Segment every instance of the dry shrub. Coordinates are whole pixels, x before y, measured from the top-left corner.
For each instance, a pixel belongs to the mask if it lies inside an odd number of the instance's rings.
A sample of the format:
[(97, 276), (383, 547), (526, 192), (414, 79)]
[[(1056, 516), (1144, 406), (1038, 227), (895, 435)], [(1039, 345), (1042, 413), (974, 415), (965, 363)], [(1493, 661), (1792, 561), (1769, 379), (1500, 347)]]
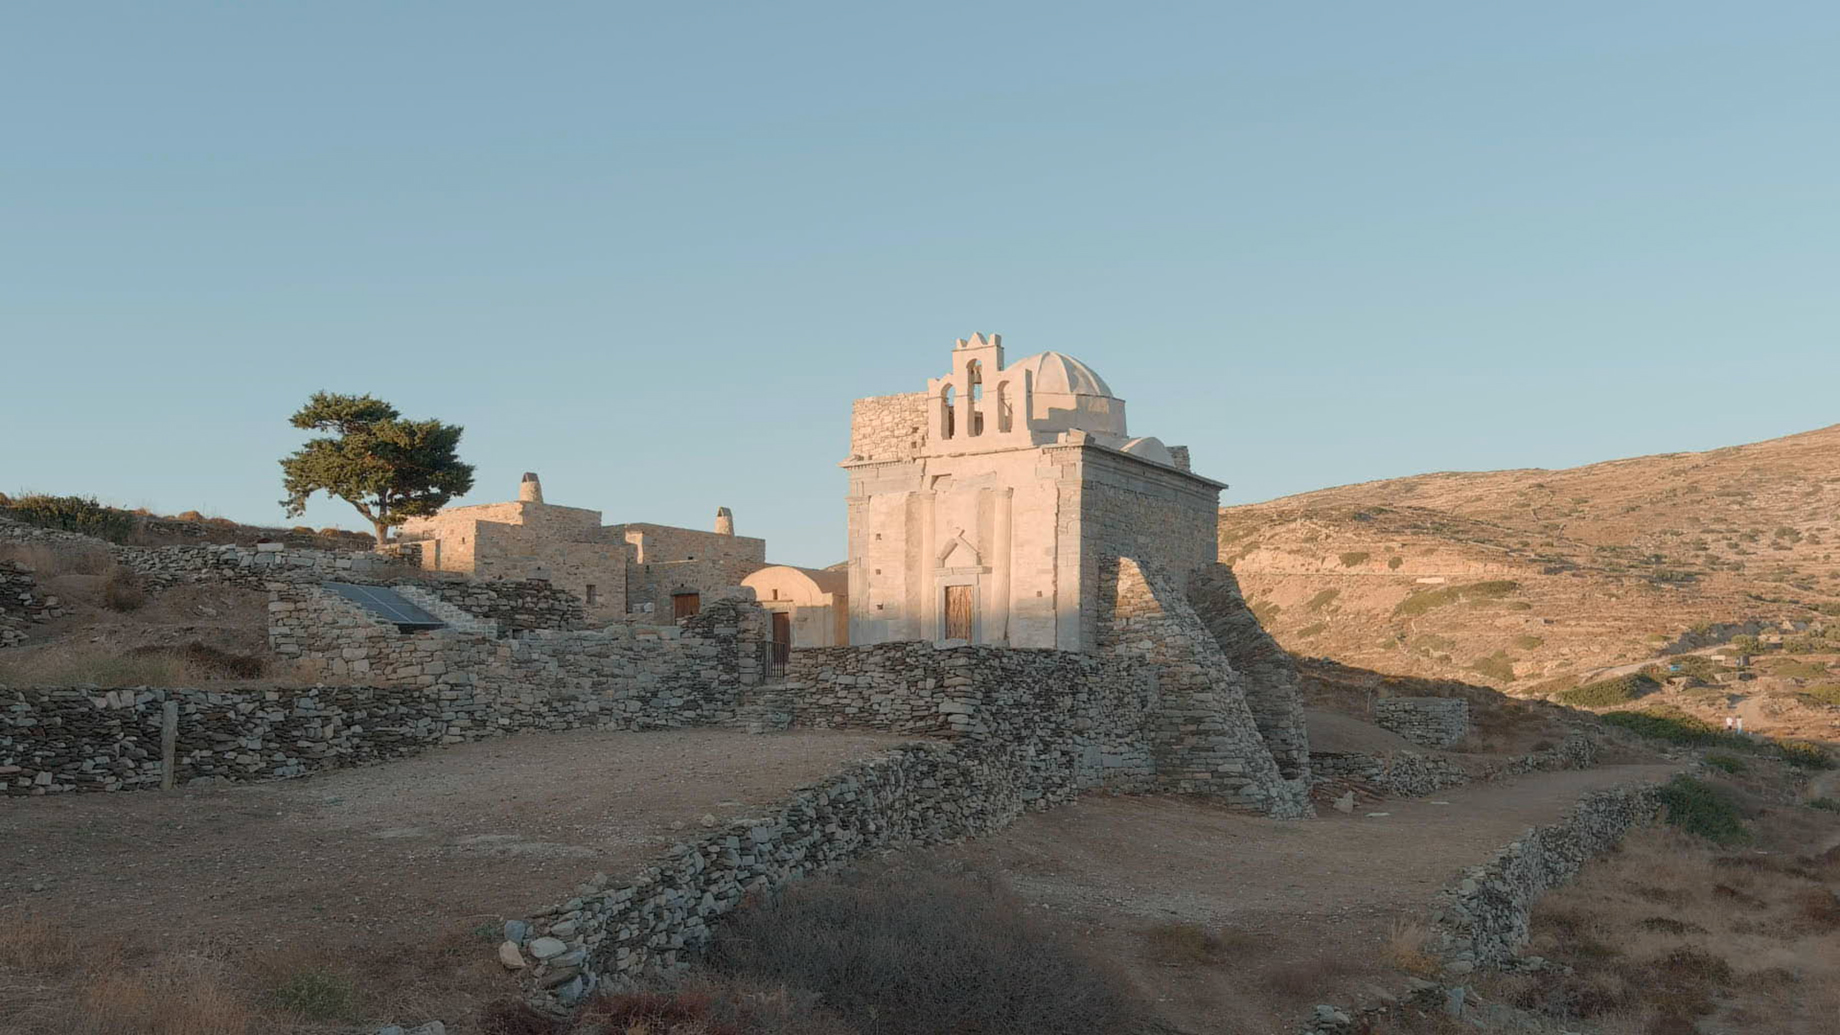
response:
[(1408, 973), (1422, 977), (1432, 977), (1440, 971), (1440, 962), (1429, 950), (1430, 932), (1422, 923), (1395, 921), (1391, 929), (1383, 954), (1388, 963)]
[(0, 544), (0, 560), (8, 560), (32, 569), (42, 583), (46, 579), (68, 575), (105, 575), (115, 567), (114, 558), (107, 548), (99, 544), (34, 542)]
[(75, 1012), (80, 1023), (74, 1030), (85, 1035), (244, 1035), (256, 1027), (257, 1015), (231, 985), (223, 962), (195, 955), (164, 956), (147, 968), (106, 970), (93, 974), (83, 987)]
[(132, 648), (126, 654), (131, 657), (169, 658), (180, 662), (198, 678), (257, 679), (265, 675), (266, 663), (260, 658), (226, 651), (196, 641), (176, 647), (151, 645)]
[(138, 578), (129, 569), (117, 568), (110, 572), (103, 588), (102, 597), (105, 606), (111, 610), (124, 613), (139, 610), (146, 602), (147, 596)]
[(65, 927), (55, 925), (41, 916), (29, 915), (9, 917), (0, 913), (0, 969), (31, 974), (54, 974), (67, 972), (78, 967), (94, 955), (95, 946), (85, 944), (71, 935)]
[(1823, 887), (1812, 887), (1799, 890), (1793, 898), (1793, 905), (1797, 918), (1804, 923), (1820, 931), (1830, 931), (1840, 927), (1840, 898), (1830, 889)]
[(1330, 986), (1338, 979), (1353, 971), (1355, 967), (1350, 962), (1337, 958), (1316, 958), (1280, 963), (1266, 969), (1260, 976), (1262, 983), (1272, 991), (1289, 999), (1320, 1001), (1330, 998)]
[(567, 1035), (856, 1035), (855, 1030), (829, 1011), (818, 1005), (816, 994), (697, 975), (674, 987), (601, 994), (586, 1004), (566, 1029)]
[(536, 1011), (522, 996), (511, 996), (483, 1005), (474, 1018), (474, 1025), (482, 1035), (558, 1035), (564, 1024)]
[(1228, 939), (1197, 924), (1167, 923), (1150, 927), (1144, 933), (1147, 955), (1158, 962), (1171, 965), (1202, 965), (1218, 961), (1226, 955), (1228, 948)]
[(941, 863), (918, 861), (898, 866), (855, 871), (793, 885), (772, 898), (745, 904), (725, 922), (708, 954), (712, 969), (749, 982), (811, 992), (865, 1035), (998, 1035), (1039, 1035), (1075, 1031), (1096, 1035), (1126, 1030), (1142, 1013), (1116, 969), (1062, 934), (993, 876), (972, 872), (945, 872)]
[(143, 686), (160, 687), (179, 687), (196, 684), (198, 676), (183, 659), (165, 655), (130, 656), (96, 644), (72, 644), (59, 649), (36, 652), (22, 658), (0, 656), (0, 686), (71, 686), (88, 684), (106, 688)]
[(1612, 971), (1567, 974), (1552, 972), (1518, 992), (1512, 1000), (1516, 1006), (1565, 1020), (1586, 1020), (1614, 1015), (1628, 1010), (1638, 997), (1622, 974)]

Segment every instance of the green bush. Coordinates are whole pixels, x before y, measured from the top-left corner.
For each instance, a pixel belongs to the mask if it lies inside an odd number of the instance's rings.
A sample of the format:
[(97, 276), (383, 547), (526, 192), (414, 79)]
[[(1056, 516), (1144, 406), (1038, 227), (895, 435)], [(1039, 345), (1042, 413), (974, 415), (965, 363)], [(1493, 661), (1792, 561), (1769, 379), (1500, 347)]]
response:
[(1321, 622), (1315, 622), (1298, 630), (1297, 636), (1301, 638), (1306, 638), (1318, 635), (1327, 629), (1327, 623)]
[(1840, 812), (1840, 800), (1826, 797), (1818, 797), (1807, 800), (1804, 804), (1811, 808), (1833, 812)]
[(1559, 693), (1556, 698), (1560, 703), (1576, 707), (1611, 707), (1631, 702), (1659, 688), (1658, 682), (1645, 674), (1637, 673), (1589, 683)]
[(1394, 614), (1404, 616), (1412, 616), (1424, 614), (1434, 609), (1454, 603), (1460, 599), (1460, 595), (1455, 588), (1444, 588), (1413, 593), (1395, 607)]
[(1476, 659), (1469, 666), (1470, 670), (1486, 677), (1510, 683), (1515, 677), (1512, 660), (1504, 651), (1499, 651)]
[(1729, 754), (1713, 753), (1706, 756), (1704, 760), (1707, 765), (1730, 774), (1739, 774), (1747, 771), (1748, 765), (1741, 759)]
[(1339, 559), (1344, 567), (1354, 567), (1366, 561), (1372, 555), (1366, 551), (1352, 551), (1341, 553)]
[(1733, 845), (1750, 841), (1750, 835), (1744, 824), (1740, 809), (1728, 792), (1707, 782), (1683, 775), (1676, 777), (1661, 788), (1659, 794), (1665, 810), (1666, 822), (1691, 834), (1720, 845)]
[(1614, 712), (1601, 716), (1603, 722), (1646, 737), (1686, 746), (1720, 745), (1745, 751), (1747, 742), (1742, 736), (1723, 732), (1707, 722), (1675, 708), (1662, 706), (1638, 711)]
[(1840, 683), (1825, 683), (1806, 688), (1799, 692), (1802, 696), (1812, 699), (1813, 703), (1817, 703), (1827, 705), (1840, 706)]
[(274, 990), (273, 997), (277, 1007), (310, 1020), (328, 1022), (349, 1019), (355, 1013), (356, 993), (350, 978), (323, 970), (308, 970), (293, 974)]
[(1520, 587), (1519, 583), (1511, 580), (1489, 580), (1461, 587), (1461, 593), (1467, 599), (1477, 600), (1486, 599), (1499, 599), (1519, 591)]
[(1340, 590), (1331, 588), (1323, 590), (1314, 595), (1308, 602), (1306, 606), (1312, 612), (1320, 611), (1331, 604), (1339, 596)]
[(1397, 556), (1393, 556), (1388, 559), (1387, 566), (1389, 570), (1396, 570), (1403, 565), (1403, 557)]
[(1826, 663), (1817, 661), (1781, 659), (1772, 662), (1768, 668), (1769, 674), (1781, 677), (1804, 679), (1819, 679), (1832, 675)]
[(32, 525), (93, 536), (116, 542), (124, 542), (137, 528), (137, 519), (131, 512), (103, 505), (93, 497), (29, 495), (12, 500), (5, 510), (4, 516)]
[(1544, 644), (1544, 638), (1536, 635), (1528, 634), (1522, 634), (1515, 637), (1513, 641), (1515, 647), (1525, 650), (1536, 649)]
[(1774, 750), (1783, 761), (1796, 768), (1824, 770), (1833, 768), (1835, 764), (1832, 758), (1825, 749), (1816, 743), (1804, 741), (1780, 741), (1773, 744)]

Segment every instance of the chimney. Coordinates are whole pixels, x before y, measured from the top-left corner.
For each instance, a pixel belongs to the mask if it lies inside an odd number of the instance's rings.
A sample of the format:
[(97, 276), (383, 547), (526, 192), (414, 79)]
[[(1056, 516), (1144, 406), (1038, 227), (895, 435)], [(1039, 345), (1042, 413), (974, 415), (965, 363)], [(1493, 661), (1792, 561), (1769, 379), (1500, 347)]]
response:
[(540, 480), (537, 474), (533, 472), (527, 472), (522, 475), (518, 497), (521, 502), (538, 503), (543, 503), (543, 495)]
[(732, 536), (735, 534), (732, 513), (729, 507), (718, 507), (714, 528), (716, 534)]

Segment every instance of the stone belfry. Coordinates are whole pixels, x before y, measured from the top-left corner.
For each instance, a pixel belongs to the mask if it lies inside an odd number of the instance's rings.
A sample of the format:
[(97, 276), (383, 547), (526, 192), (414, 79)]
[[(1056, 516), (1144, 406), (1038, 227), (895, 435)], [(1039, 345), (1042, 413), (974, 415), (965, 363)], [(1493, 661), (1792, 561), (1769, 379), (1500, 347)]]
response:
[(1073, 650), (1094, 650), (1110, 603), (1101, 599), (1098, 574), (1105, 557), (1133, 556), (1182, 575), (1214, 560), (1219, 484), (1189, 471), (1186, 450), (1127, 433), (1125, 403), (1089, 365), (1058, 352), (1043, 352), (1007, 363), (1001, 335), (979, 333), (954, 342), (946, 374), (926, 380), (924, 391), (858, 400), (853, 411), (849, 498), (850, 643), (859, 644), (904, 640), (960, 641)]

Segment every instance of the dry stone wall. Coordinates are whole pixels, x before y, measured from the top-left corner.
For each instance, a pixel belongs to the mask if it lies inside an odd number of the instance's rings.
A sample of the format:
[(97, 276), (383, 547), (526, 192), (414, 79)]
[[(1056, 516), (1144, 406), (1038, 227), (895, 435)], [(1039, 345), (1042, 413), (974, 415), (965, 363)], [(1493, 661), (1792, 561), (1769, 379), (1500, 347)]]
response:
[(618, 624), (605, 630), (529, 630), (516, 639), (496, 637), (491, 630), (444, 629), (406, 633), (317, 585), (271, 584), (269, 636), (274, 651), (317, 669), (320, 677), (332, 681), (357, 680), (395, 686), (439, 688), (463, 695), (465, 703), (448, 738), (469, 739), (461, 732), (476, 726), (561, 729), (582, 726), (624, 729), (669, 728), (733, 721), (741, 692), (761, 682), (767, 632), (764, 612), (744, 598), (717, 599), (677, 626), (645, 631)]
[(1558, 745), (1506, 760), (1465, 767), (1449, 757), (1404, 751), (1382, 753), (1318, 752), (1311, 754), (1311, 771), (1314, 784), (1340, 780), (1362, 783), (1389, 797), (1414, 797), (1465, 784), (1513, 778), (1535, 772), (1590, 768), (1595, 764), (1598, 746), (1595, 739), (1581, 733), (1569, 736)]
[(1558, 822), (1533, 828), (1482, 865), (1464, 871), (1440, 896), (1433, 916), (1441, 951), (1452, 973), (1465, 973), (1479, 967), (1509, 966), (1528, 941), (1530, 908), (1544, 892), (1570, 881), (1588, 861), (1613, 848), (1632, 828), (1655, 821), (1662, 810), (1656, 787), (1650, 785), (1607, 789), (1585, 797)]
[(25, 630), (30, 624), (45, 622), (62, 615), (63, 610), (57, 597), (44, 594), (38, 586), (33, 569), (23, 564), (0, 561), (0, 648), (15, 645), (26, 638)]
[(1459, 697), (1381, 697), (1374, 702), (1374, 720), (1375, 724), (1421, 746), (1440, 748), (1462, 741), (1469, 733), (1469, 710), (1467, 700)]
[(1157, 704), (1156, 676), (1140, 661), (1049, 650), (1020, 650), (977, 645), (938, 647), (926, 642), (901, 642), (869, 646), (793, 650), (784, 684), (773, 688), (787, 722), (804, 726), (874, 730), (954, 738), (973, 743), (1024, 746), (1033, 782), (1057, 801), (1078, 788), (1102, 786), (1123, 790), (1148, 790), (1154, 783), (1149, 747), (1149, 722)]
[(762, 818), (746, 820), (674, 847), (666, 860), (630, 880), (608, 881), (603, 875), (578, 889), (580, 895), (532, 918), (507, 924), (507, 938), (530, 967), (523, 974), (532, 996), (567, 1007), (610, 979), (633, 979), (682, 966), (709, 940), (711, 923), (740, 904), (749, 893), (765, 893), (801, 876), (832, 870), (878, 850), (937, 844), (999, 830), (1027, 810), (1048, 807), (1072, 792), (1066, 780), (1042, 782), (1043, 771), (1024, 744), (962, 741), (905, 745), (822, 782), (796, 791), (785, 805)]
[(162, 722), (166, 702), (178, 704), (174, 778), (181, 784), (202, 778), (235, 781), (285, 778), (331, 768), (402, 757), (447, 740), (450, 727), (469, 718), (465, 696), (441, 690), (322, 686), (292, 689), (0, 688), (0, 779), (8, 796), (156, 788), (162, 780)]

